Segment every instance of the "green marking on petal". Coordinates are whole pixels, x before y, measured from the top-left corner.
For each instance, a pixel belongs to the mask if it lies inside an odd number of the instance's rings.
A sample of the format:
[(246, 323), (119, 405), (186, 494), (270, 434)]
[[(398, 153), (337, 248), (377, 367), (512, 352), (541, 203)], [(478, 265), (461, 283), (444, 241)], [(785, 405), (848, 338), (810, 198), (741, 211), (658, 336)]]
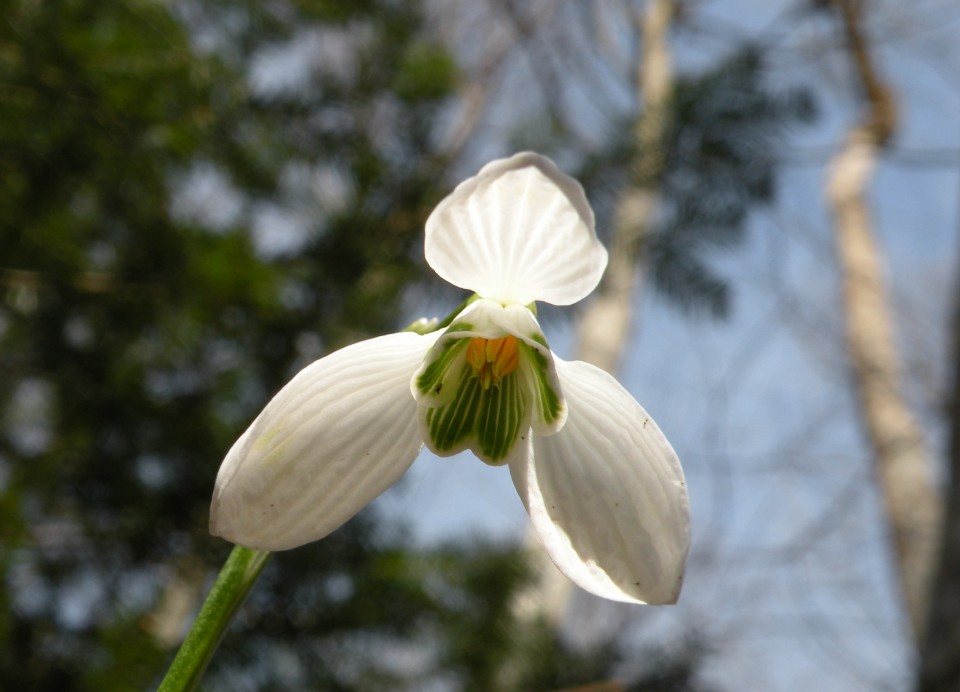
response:
[(504, 461), (513, 447), (525, 422), (525, 403), (522, 388), (523, 382), (517, 374), (513, 373), (501, 379), (498, 384), (484, 388), (470, 366), (465, 364), (461, 372), (456, 395), (448, 404), (425, 411), (426, 429), (434, 450), (439, 453), (453, 452), (470, 447), (487, 463), (496, 464)]
[(457, 358), (466, 347), (469, 340), (463, 339), (446, 339), (442, 344), (438, 354), (428, 354), (432, 359), (416, 380), (416, 388), (424, 395), (431, 394), (435, 395), (441, 393), (440, 389), (450, 367), (456, 362)]
[(523, 416), (523, 401), (519, 377), (509, 376), (502, 380), (499, 387), (488, 388), (481, 399), (477, 430), (479, 447), (483, 455), (492, 462), (502, 461), (509, 453), (519, 434)]
[[(551, 378), (549, 374), (551, 363), (548, 357), (536, 349), (523, 342), (521, 346), (531, 366), (528, 371), (533, 374), (534, 395), (536, 404), (544, 422), (550, 424), (555, 422), (563, 415), (564, 405), (560, 392), (555, 389)], [(534, 335), (529, 338), (546, 347), (546, 342), (542, 335)]]
[(464, 367), (458, 385), (457, 392), (452, 401), (444, 406), (431, 410), (428, 419), (430, 436), (438, 451), (447, 452), (457, 449), (470, 435), (473, 431), (480, 398), (483, 390), (477, 377), (473, 377), (470, 367)]
[(530, 340), (534, 341), (542, 346), (547, 349), (549, 349), (549, 347), (545, 337), (543, 334), (536, 333), (529, 335)]

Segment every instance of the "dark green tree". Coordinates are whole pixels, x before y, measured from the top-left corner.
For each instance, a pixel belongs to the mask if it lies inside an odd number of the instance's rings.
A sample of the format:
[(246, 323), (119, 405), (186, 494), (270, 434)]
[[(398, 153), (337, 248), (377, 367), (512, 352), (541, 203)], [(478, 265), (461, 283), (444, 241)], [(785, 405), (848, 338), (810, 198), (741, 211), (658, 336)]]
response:
[[(397, 327), (404, 288), (421, 275), (418, 253), (423, 219), (437, 198), (442, 166), (429, 152), (430, 124), (453, 76), (451, 61), (423, 35), (415, 3), (317, 3), (308, 9), (277, 3), (179, 8), (178, 18), (156, 3), (59, 1), (47, 3), (8, 2), (0, 30), (0, 291), (0, 472), (0, 689), (143, 689), (164, 670), (171, 642), (157, 634), (172, 584), (196, 582), (222, 561), (229, 546), (205, 535), (212, 480), (226, 449), (265, 401), (299, 366), (349, 340)], [(275, 647), (243, 646), (245, 661), (272, 685), (271, 655), (281, 646), (310, 661), (304, 678), (323, 688), (349, 678), (329, 659), (310, 650), (325, 638), (368, 630), (410, 634), (424, 595), (385, 568), (395, 558), (397, 535), (374, 541), (373, 522), (358, 520), (325, 543), (277, 559), (243, 624)], [(317, 44), (313, 72), (291, 83), (286, 72), (297, 65), (267, 60), (305, 36)], [(293, 241), (273, 241), (282, 222), (293, 229)], [(336, 70), (322, 62), (332, 56), (348, 61)], [(205, 189), (213, 190), (202, 205), (194, 198)], [(357, 596), (344, 604), (343, 588)]]

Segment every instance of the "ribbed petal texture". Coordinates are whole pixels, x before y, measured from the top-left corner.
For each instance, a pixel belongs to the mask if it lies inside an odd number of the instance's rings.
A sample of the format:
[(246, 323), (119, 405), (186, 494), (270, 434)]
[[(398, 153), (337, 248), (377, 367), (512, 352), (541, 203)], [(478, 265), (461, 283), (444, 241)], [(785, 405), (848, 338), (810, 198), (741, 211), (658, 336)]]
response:
[(478, 175), (463, 182), (433, 212), (426, 222), (425, 255), (428, 263), (443, 278), (451, 283), (502, 303), (525, 305), (538, 300), (558, 305), (566, 305), (579, 301), (595, 288), (606, 266), (607, 253), (595, 235), (593, 214), (579, 183), (564, 174), (547, 158), (531, 153), (520, 153), (508, 159), (496, 161), (483, 168)]
[(689, 543), (689, 509), (687, 491), (679, 460), (666, 438), (640, 405), (608, 374), (590, 364), (555, 360), (569, 410), (567, 422), (560, 432), (548, 437), (534, 437), (529, 453), (509, 460), (513, 480), (550, 557), (567, 577), (589, 592), (612, 600), (657, 604), (674, 603), (678, 597)]
[(309, 365), (279, 392), (229, 452), (218, 474), (211, 510), (210, 532), (251, 548), (279, 550), (295, 547), (329, 534), (394, 483), (412, 463), (421, 448), (416, 403), (410, 392), (410, 379), (437, 336), (400, 333), (380, 337), (349, 346)]

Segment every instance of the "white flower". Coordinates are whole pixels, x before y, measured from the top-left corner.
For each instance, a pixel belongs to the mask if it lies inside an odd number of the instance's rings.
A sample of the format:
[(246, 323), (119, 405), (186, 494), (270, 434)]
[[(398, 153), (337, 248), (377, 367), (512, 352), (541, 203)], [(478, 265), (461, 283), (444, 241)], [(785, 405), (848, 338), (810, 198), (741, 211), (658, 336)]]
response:
[(312, 363), (283, 388), (230, 450), (218, 474), (211, 510), (210, 532), (251, 548), (285, 550), (327, 536), (399, 479), (425, 445), (440, 456), (470, 449), (486, 463), (508, 465), (516, 488), (551, 559), (573, 582), (596, 595), (626, 602), (673, 603), (678, 598), (689, 541), (689, 509), (684, 479), (677, 455), (652, 419), (613, 377), (586, 362), (565, 362), (552, 354), (534, 315), (534, 300), (563, 306), (581, 300), (595, 288), (606, 266), (607, 254), (595, 235), (593, 214), (580, 185), (542, 156), (524, 153), (489, 164), (440, 203), (426, 223), (425, 254), (430, 267), (449, 282), (478, 295), (445, 329), (425, 334), (401, 332), (354, 344)]

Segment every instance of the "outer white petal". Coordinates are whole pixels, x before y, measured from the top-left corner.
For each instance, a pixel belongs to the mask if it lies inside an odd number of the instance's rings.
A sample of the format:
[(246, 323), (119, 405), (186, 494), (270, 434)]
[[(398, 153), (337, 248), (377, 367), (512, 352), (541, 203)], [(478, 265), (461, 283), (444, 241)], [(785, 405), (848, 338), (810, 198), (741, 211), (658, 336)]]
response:
[(614, 378), (590, 364), (555, 359), (570, 411), (565, 427), (553, 436), (532, 439), (532, 452), (510, 460), (512, 478), (549, 555), (565, 575), (587, 591), (612, 600), (657, 604), (674, 603), (679, 596), (689, 541), (689, 506), (686, 486), (678, 458), (668, 441), (645, 411)]
[(390, 486), (406, 471), (422, 447), (417, 425), (416, 404), (408, 389), (411, 376), (439, 333), (423, 336), (411, 333), (397, 333), (354, 344), (317, 361), (303, 370), (270, 401), (264, 410), (228, 453), (218, 473), (211, 509), (210, 532), (247, 547), (272, 550), (289, 549), (320, 538), (332, 532)]
[(593, 213), (579, 183), (562, 173), (551, 160), (536, 154), (526, 152), (488, 164), (475, 176), (463, 182), (437, 206), (426, 222), (425, 253), (428, 264), (443, 278), (451, 283), (502, 303), (528, 304), (536, 300), (564, 306), (578, 301), (595, 289), (606, 266), (608, 254), (595, 235)]

